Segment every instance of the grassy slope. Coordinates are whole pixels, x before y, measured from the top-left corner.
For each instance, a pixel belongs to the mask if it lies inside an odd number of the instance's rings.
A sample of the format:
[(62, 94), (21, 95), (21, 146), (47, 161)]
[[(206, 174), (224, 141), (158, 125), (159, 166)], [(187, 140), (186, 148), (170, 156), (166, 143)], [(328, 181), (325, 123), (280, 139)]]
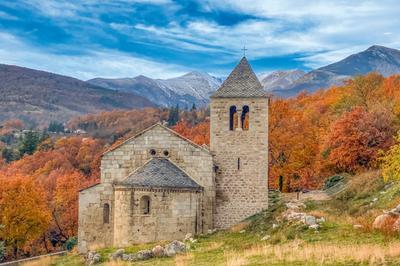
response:
[[(289, 265), (400, 265), (400, 238), (397, 233), (389, 232), (379, 232), (371, 229), (372, 220), (385, 209), (389, 209), (400, 203), (400, 183), (394, 183), (388, 189), (381, 180), (378, 172), (370, 172), (350, 179), (347, 189), (328, 202), (307, 201), (305, 211), (314, 215), (326, 217), (326, 221), (317, 232), (299, 223), (289, 223), (281, 220), (281, 214), (285, 209), (284, 205), (278, 201), (266, 212), (250, 218), (250, 224), (243, 233), (238, 232), (243, 228), (238, 227), (236, 232), (220, 232), (206, 236), (200, 236), (197, 243), (191, 245), (191, 251), (184, 255), (180, 255), (175, 258), (152, 259), (148, 261), (137, 262), (133, 265)], [(52, 261), (52, 265), (83, 265), (83, 259), (76, 255), (69, 255)], [(109, 263), (106, 258), (114, 249), (104, 249), (100, 251), (105, 265), (129, 265), (121, 263)], [(127, 251), (133, 252), (154, 246), (154, 244), (132, 246)], [(361, 224), (363, 229), (354, 229), (353, 224)], [(271, 235), (267, 241), (260, 241), (264, 235)], [(277, 228), (272, 228), (273, 223), (278, 224)]]

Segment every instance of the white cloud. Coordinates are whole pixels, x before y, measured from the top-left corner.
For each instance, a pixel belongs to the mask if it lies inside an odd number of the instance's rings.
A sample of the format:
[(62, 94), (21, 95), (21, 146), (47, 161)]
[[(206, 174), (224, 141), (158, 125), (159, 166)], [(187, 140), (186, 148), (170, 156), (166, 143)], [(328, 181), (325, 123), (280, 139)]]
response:
[(262, 20), (258, 26), (250, 20), (230, 28), (228, 33), (221, 32), (222, 39), (226, 39), (225, 45), (231, 44), (232, 38), (226, 38), (227, 35), (236, 36), (238, 42), (243, 35), (249, 42), (249, 54), (258, 57), (296, 53), (313, 54), (303, 58), (307, 65), (315, 67), (324, 65), (339, 60), (353, 52), (357, 52), (377, 43), (399, 49), (400, 34), (399, 19), (400, 6), (398, 1), (392, 0), (370, 1), (365, 0), (357, 1), (345, 1), (341, 0), (333, 1), (305, 0), (294, 1), (286, 0), (254, 0), (250, 1), (236, 0), (221, 0), (217, 1), (203, 0), (198, 2), (208, 11), (227, 11), (255, 16)]
[(187, 71), (179, 66), (161, 63), (146, 59), (138, 58), (128, 54), (109, 50), (100, 50), (77, 55), (66, 55), (53, 53), (25, 44), (17, 37), (8, 33), (0, 32), (0, 57), (5, 64), (12, 64), (47, 71), (54, 72), (65, 75), (79, 78), (84, 80), (96, 77), (105, 77), (109, 78), (126, 77), (131, 77), (143, 74), (155, 78), (168, 78), (183, 74)]

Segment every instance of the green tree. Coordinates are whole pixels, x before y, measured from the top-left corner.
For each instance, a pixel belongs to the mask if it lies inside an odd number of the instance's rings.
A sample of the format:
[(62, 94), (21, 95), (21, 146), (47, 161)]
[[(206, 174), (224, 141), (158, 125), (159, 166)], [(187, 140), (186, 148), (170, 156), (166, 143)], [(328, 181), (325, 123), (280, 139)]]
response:
[(171, 107), (169, 110), (169, 116), (167, 121), (169, 126), (173, 126), (177, 124), (178, 123), (180, 118), (179, 115), (180, 111), (179, 109), (179, 105), (176, 105), (176, 107)]
[(19, 151), (21, 156), (24, 156), (22, 155), (27, 154), (31, 155), (35, 152), (37, 147), (41, 140), (41, 137), (39, 133), (32, 131), (28, 131), (24, 136), (20, 142), (19, 147)]
[[(5, 256), (5, 248), (4, 241), (0, 241), (0, 262), (2, 262), (4, 260)], [(1, 231), (1, 227), (0, 229)]]
[(2, 150), (2, 158), (8, 163), (19, 159), (19, 154), (14, 149), (10, 147), (7, 147)]
[(52, 121), (52, 123), (51, 121), (48, 127), (48, 130), (49, 132), (60, 133), (64, 132), (64, 125), (61, 123), (56, 121)]

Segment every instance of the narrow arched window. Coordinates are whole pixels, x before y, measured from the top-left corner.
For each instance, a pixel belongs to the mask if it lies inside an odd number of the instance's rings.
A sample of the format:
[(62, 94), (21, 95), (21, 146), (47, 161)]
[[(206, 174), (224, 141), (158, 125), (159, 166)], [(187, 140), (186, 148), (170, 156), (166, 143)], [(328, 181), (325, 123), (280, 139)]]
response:
[(150, 214), (150, 197), (148, 196), (143, 196), (140, 201), (140, 203), (141, 213), (145, 215)]
[(103, 222), (104, 224), (108, 224), (110, 219), (110, 207), (108, 203), (106, 203), (105, 205), (104, 203), (103, 210)]
[(245, 106), (243, 106), (241, 117), (241, 121), (242, 129), (244, 130), (248, 130), (249, 128), (249, 108), (246, 104)]
[(238, 118), (237, 113), (236, 106), (231, 106), (230, 109), (230, 122), (229, 127), (230, 125), (230, 130), (233, 130), (237, 128), (238, 126)]

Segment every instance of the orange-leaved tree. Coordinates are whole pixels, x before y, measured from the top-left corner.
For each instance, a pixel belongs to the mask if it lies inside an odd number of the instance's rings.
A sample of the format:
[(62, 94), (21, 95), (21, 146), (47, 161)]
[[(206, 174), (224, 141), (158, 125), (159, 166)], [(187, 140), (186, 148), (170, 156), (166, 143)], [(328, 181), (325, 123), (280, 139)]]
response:
[(331, 125), (329, 134), (327, 136), (325, 147), (325, 155), (328, 161), (328, 165), (333, 168), (335, 172), (345, 171), (343, 172), (355, 173), (360, 170), (367, 169), (375, 166), (376, 161), (379, 151), (388, 149), (394, 142), (393, 138), (394, 130), (392, 123), (392, 117), (390, 113), (384, 110), (372, 112), (368, 112), (362, 107), (355, 107), (350, 111), (345, 113), (336, 121)]
[(12, 176), (0, 174), (0, 211), (0, 224), (4, 225), (0, 231), (0, 238), (4, 240), (6, 245), (10, 250), (9, 251), (12, 257), (18, 257), (28, 243), (32, 242), (44, 233), (47, 229), (50, 223), (51, 218), (50, 213), (46, 205), (45, 194), (43, 187), (31, 177), (17, 174)]

